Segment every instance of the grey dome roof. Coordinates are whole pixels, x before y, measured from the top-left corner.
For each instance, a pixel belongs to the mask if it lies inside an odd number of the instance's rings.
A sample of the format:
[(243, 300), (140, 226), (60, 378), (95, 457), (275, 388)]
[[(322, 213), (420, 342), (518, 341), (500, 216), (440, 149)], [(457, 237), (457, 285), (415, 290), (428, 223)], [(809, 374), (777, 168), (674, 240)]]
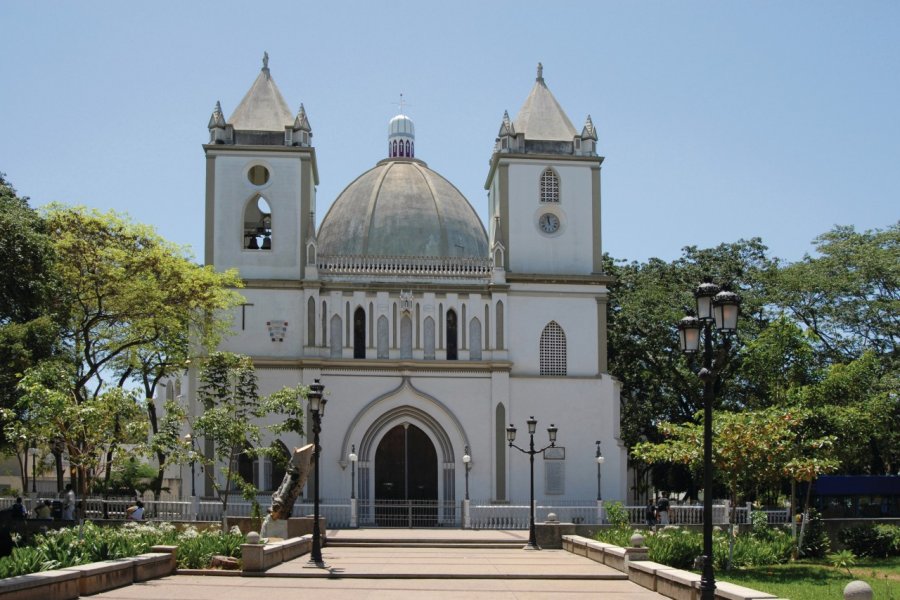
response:
[(487, 236), (483, 225), (472, 206), (452, 184), (417, 159), (400, 158), (383, 160), (348, 185), (335, 201), (321, 224), (318, 236), (318, 252), (320, 256), (451, 257), (484, 258), (488, 256)]

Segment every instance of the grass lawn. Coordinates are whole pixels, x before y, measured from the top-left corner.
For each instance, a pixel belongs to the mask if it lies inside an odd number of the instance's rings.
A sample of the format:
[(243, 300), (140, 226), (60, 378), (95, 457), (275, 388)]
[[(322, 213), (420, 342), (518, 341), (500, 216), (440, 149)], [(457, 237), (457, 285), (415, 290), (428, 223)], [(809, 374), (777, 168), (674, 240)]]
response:
[(872, 586), (875, 598), (879, 600), (900, 600), (900, 558), (895, 557), (886, 559), (859, 559), (857, 565), (852, 568), (852, 578), (845, 569), (838, 569), (823, 561), (801, 561), (789, 564), (737, 569), (730, 572), (716, 572), (716, 580), (727, 581), (793, 600), (838, 600), (842, 598), (843, 589), (850, 581), (858, 579), (866, 581)]

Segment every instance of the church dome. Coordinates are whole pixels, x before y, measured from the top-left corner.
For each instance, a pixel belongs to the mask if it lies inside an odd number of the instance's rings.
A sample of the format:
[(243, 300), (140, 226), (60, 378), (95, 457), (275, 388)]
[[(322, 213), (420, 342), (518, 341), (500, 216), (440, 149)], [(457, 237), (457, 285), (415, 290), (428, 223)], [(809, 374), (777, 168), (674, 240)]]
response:
[(450, 257), (486, 259), (489, 255), (487, 237), (484, 227), (472, 206), (454, 186), (420, 160), (412, 158), (387, 158), (357, 178), (337, 198), (322, 222), (318, 236), (318, 253), (321, 258), (342, 256), (379, 257)]
[(408, 136), (414, 138), (415, 134), (414, 122), (407, 116), (403, 114), (400, 114), (391, 119), (389, 126), (389, 138), (392, 138), (396, 136)]

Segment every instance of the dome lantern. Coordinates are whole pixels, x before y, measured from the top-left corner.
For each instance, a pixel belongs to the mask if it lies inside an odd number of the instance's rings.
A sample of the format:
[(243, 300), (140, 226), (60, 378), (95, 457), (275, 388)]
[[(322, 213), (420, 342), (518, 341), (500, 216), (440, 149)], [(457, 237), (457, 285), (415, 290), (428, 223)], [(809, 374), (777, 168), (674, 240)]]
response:
[(403, 113), (403, 100), (401, 93), (400, 114), (396, 115), (389, 123), (389, 140), (388, 158), (414, 158), (415, 154), (414, 142), (415, 140), (415, 130), (413, 121)]

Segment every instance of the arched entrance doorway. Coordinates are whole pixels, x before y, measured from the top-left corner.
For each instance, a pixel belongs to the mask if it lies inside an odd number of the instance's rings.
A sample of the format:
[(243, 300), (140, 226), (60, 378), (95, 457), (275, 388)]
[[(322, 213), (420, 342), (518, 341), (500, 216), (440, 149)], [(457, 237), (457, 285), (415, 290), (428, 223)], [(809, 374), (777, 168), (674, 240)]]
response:
[(404, 423), (391, 428), (379, 442), (375, 455), (375, 522), (381, 526), (410, 527), (426, 527), (436, 525), (438, 513), (438, 465), (436, 449), (427, 434), (413, 424)]

